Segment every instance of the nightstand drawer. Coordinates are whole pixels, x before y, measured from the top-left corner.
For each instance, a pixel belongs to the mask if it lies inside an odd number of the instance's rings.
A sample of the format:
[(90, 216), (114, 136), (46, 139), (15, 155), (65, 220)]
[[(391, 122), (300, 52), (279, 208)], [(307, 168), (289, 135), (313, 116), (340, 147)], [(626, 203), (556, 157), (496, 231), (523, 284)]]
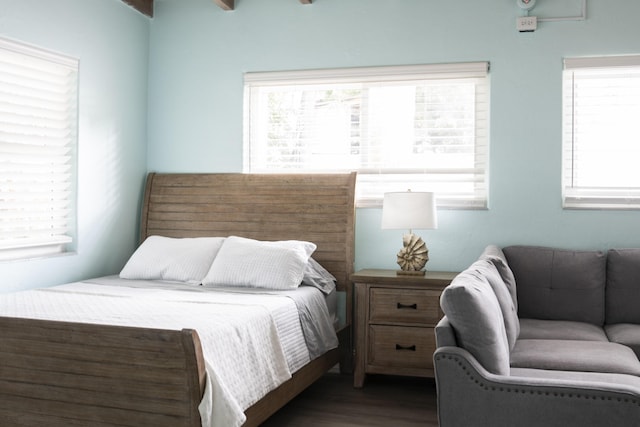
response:
[(369, 364), (397, 368), (406, 368), (429, 369), (433, 368), (433, 353), (435, 349), (435, 336), (433, 328), (405, 327), (374, 325), (370, 327), (370, 350)]
[(370, 322), (377, 323), (395, 322), (398, 323), (410, 323), (429, 326), (435, 326), (442, 316), (442, 314), (439, 303), (440, 291), (431, 290), (376, 288), (370, 289)]

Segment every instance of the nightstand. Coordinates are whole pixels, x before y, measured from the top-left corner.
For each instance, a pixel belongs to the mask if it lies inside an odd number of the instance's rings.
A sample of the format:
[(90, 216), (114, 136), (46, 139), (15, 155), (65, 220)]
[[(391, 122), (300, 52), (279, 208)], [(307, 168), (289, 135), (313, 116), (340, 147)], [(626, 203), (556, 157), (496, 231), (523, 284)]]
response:
[(434, 327), (442, 316), (439, 300), (442, 291), (458, 273), (429, 271), (423, 276), (407, 276), (397, 275), (395, 270), (365, 269), (349, 276), (355, 287), (355, 360), (354, 387), (362, 387), (367, 373), (429, 377), (434, 377), (433, 362), (433, 353), (436, 349)]

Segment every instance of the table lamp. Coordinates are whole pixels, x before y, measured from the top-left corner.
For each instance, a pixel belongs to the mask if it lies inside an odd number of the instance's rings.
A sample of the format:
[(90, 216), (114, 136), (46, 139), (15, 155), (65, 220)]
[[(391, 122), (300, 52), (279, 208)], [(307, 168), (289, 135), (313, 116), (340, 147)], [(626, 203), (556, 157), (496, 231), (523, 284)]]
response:
[(429, 258), (426, 245), (422, 238), (413, 234), (412, 229), (437, 229), (437, 214), (434, 193), (430, 192), (409, 192), (390, 192), (384, 194), (381, 229), (408, 229), (410, 233), (403, 235), (403, 248), (397, 253), (397, 262), (402, 270), (397, 271), (397, 275), (425, 275), (424, 267)]

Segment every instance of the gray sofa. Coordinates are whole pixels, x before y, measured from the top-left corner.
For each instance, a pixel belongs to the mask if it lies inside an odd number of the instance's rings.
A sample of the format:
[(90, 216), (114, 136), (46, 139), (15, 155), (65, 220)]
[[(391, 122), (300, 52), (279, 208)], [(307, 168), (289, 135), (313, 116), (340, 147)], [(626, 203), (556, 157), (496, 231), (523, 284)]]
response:
[(463, 272), (442, 292), (441, 306), (445, 315), (436, 328), (437, 351), (433, 354), (438, 398), (438, 414), (441, 427), (489, 426), (494, 427), (640, 426), (640, 269), (640, 249), (597, 251), (575, 251), (529, 246), (512, 246), (501, 249), (490, 245), (475, 263)]

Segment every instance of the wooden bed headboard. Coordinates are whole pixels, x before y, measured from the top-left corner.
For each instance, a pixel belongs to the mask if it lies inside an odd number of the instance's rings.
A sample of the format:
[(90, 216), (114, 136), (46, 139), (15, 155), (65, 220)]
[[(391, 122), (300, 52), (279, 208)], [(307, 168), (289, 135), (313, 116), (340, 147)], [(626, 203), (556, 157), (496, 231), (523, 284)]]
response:
[(304, 240), (314, 242), (318, 248), (312, 256), (336, 277), (338, 290), (347, 291), (349, 305), (350, 295), (349, 275), (353, 272), (354, 252), (354, 198), (356, 173), (346, 174), (242, 174), (238, 173), (186, 174), (171, 174), (149, 173), (147, 180), (141, 222), (141, 241), (151, 235), (174, 237), (240, 236), (260, 240)]

